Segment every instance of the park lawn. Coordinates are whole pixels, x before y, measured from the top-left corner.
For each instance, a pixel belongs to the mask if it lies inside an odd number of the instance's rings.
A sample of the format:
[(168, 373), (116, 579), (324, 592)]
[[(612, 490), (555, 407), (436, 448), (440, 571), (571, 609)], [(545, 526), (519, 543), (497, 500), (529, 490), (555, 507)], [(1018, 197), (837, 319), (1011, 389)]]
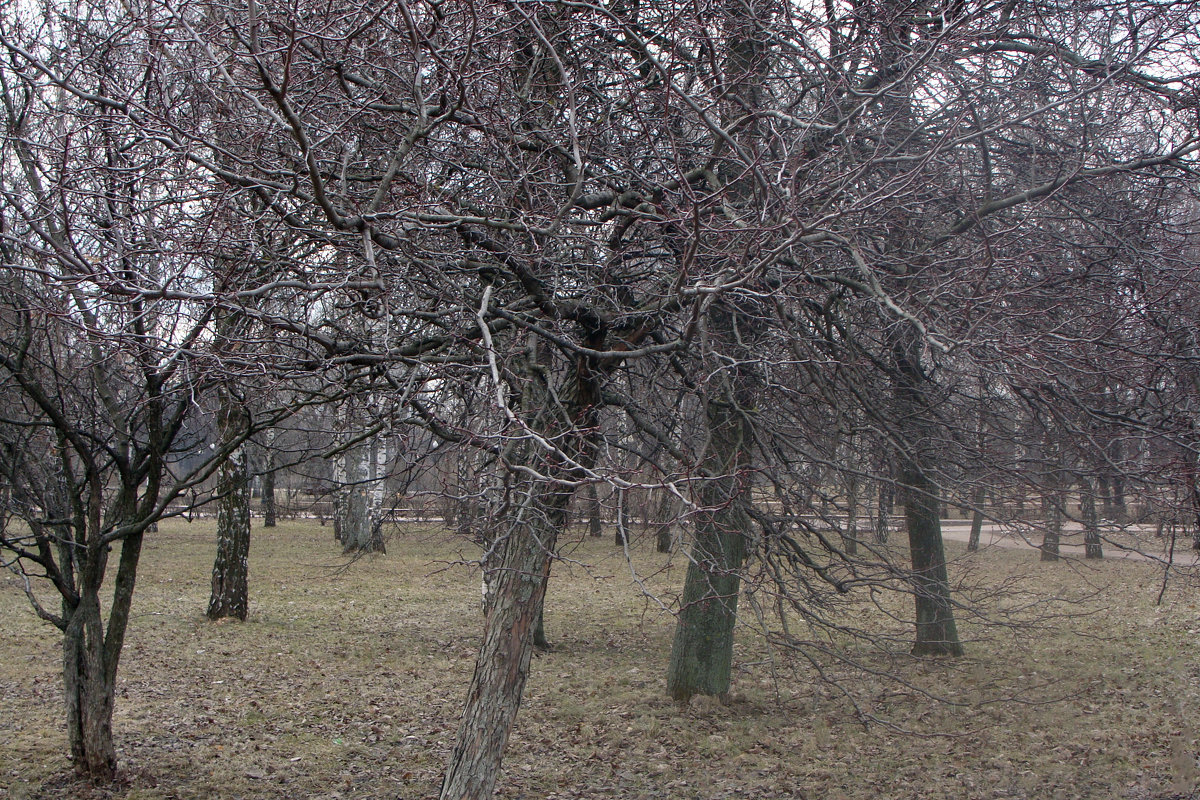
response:
[[(760, 590), (741, 604), (748, 624), (738, 629), (734, 690), (725, 704), (704, 698), (680, 709), (663, 695), (673, 621), (669, 607), (685, 572), (685, 557), (657, 555), (648, 540), (631, 545), (633, 569), (610, 539), (571, 537), (554, 569), (545, 615), (552, 650), (536, 656), (497, 792), (504, 798), (1101, 798), (1178, 798), (1196, 791), (1200, 696), (1200, 618), (1195, 581), (1175, 576), (1156, 607), (1162, 573), (1149, 563), (1039, 563), (1036, 552), (995, 549), (968, 556), (950, 542), (951, 577), (989, 619), (959, 610), (968, 657), (954, 661), (920, 661), (856, 646), (856, 668), (814, 649), (804, 656), (766, 645), (755, 629), (777, 625), (753, 612), (773, 606)], [(215, 534), (212, 520), (172, 520), (148, 538), (119, 682), (115, 729), (124, 782), (92, 791), (68, 779), (56, 630), (34, 618), (15, 575), (0, 576), (0, 698), (0, 797), (170, 799), (426, 798), (436, 795), (472, 669), (481, 619), (474, 546), (431, 525), (409, 525), (393, 532), (387, 556), (343, 559), (328, 528), (302, 521), (254, 532), (251, 561), (251, 615), (245, 624), (204, 619)], [(907, 600), (887, 598), (829, 609), (856, 625), (903, 637)], [(866, 725), (850, 704), (883, 721)]]

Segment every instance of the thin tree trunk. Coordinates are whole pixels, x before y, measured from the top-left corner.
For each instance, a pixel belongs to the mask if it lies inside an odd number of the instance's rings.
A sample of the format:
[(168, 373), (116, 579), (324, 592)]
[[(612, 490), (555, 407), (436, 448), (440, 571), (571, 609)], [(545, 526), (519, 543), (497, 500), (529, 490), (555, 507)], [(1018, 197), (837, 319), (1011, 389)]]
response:
[(1112, 521), (1114, 518), (1114, 510), (1110, 484), (1107, 474), (1101, 472), (1097, 478), (1098, 490), (1101, 502), (1101, 508), (1104, 519)]
[(662, 499), (659, 504), (657, 519), (658, 529), (656, 539), (656, 551), (660, 553), (672, 553), (674, 542), (674, 532), (675, 525), (673, 496), (664, 490)]
[(587, 496), (589, 515), (589, 536), (597, 538), (603, 536), (603, 522), (602, 517), (603, 509), (600, 502), (598, 492), (598, 488), (595, 482), (588, 483)]
[(274, 448), (274, 430), (267, 432), (267, 444), (264, 455), (261, 490), (261, 508), (263, 516), (263, 528), (277, 527), (277, 510), (275, 488), (275, 478), (276, 456)]
[(980, 542), (982, 526), (984, 520), (983, 505), (985, 498), (985, 488), (982, 483), (976, 486), (973, 497), (972, 523), (967, 544), (967, 551), (974, 552), (978, 550)]
[(878, 480), (878, 496), (875, 521), (874, 540), (876, 544), (884, 544), (888, 541), (889, 525), (894, 506), (894, 487), (890, 475), (884, 475)]
[[(250, 512), (250, 484), (245, 444), (238, 444), (220, 466), (218, 476), (217, 552), (212, 573), (210, 600), (206, 614), (212, 620), (230, 617), (245, 621), (248, 613), (248, 561), (251, 531)], [(242, 434), (247, 422), (245, 410), (231, 393), (223, 389), (219, 393), (220, 409), (218, 415), (218, 426), (223, 446), (233, 445)]]
[(857, 555), (858, 535), (858, 499), (859, 479), (857, 475), (853, 474), (847, 478), (847, 518), (845, 530), (843, 536), (843, 548), (846, 555), (853, 556)]
[(1057, 446), (1052, 443), (1047, 449), (1051, 460), (1047, 467), (1051, 473), (1042, 491), (1042, 505), (1044, 530), (1041, 554), (1041, 561), (1057, 561), (1060, 556), (1060, 546), (1064, 517), (1064, 496), (1059, 477), (1059, 459)]
[[(546, 587), (544, 587), (542, 601), (538, 609), (537, 619), (533, 635), (533, 646), (539, 649), (547, 650), (551, 647), (546, 636), (544, 616)], [(549, 569), (547, 569), (547, 578), (546, 583), (548, 587), (549, 573)]]
[(1084, 527), (1085, 559), (1103, 559), (1102, 542), (1097, 519), (1095, 492), (1091, 481), (1084, 479), (1081, 483), (1080, 489), (1081, 493), (1080, 503), (1081, 507), (1081, 515)]
[(627, 495), (625, 490), (621, 488), (615, 488), (614, 491), (616, 499), (616, 523), (614, 531), (614, 545), (619, 548), (624, 548), (628, 541), (628, 516), (626, 507), (627, 499)]
[(1112, 466), (1109, 474), (1114, 512), (1114, 520), (1120, 524), (1125, 524), (1131, 521), (1126, 501), (1126, 484), (1123, 470), (1126, 462), (1124, 441), (1120, 438), (1115, 438), (1110, 441), (1108, 448), (1108, 461)]

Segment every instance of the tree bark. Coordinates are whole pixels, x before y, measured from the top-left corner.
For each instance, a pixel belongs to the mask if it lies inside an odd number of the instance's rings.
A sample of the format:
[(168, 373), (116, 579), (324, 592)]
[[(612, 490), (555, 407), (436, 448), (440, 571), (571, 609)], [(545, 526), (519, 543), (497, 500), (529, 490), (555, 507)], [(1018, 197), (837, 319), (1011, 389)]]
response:
[(985, 498), (985, 488), (981, 482), (975, 487), (973, 498), (972, 524), (970, 530), (967, 546), (967, 551), (974, 552), (978, 550), (980, 542), (982, 525), (984, 520), (983, 505)]
[(261, 508), (263, 516), (263, 528), (277, 527), (277, 509), (275, 491), (275, 477), (276, 457), (273, 444), (274, 440), (273, 431), (268, 431), (267, 437), (268, 441), (264, 454), (263, 471), (261, 477)]
[(105, 665), (101, 615), (98, 596), (86, 591), (63, 634), (63, 669), (68, 735), (72, 763), (76, 773), (96, 783), (109, 782), (116, 776), (117, 761), (112, 732), (114, 694)]
[(1059, 473), (1060, 465), (1059, 452), (1056, 443), (1050, 442), (1047, 447), (1048, 461), (1045, 468), (1049, 470), (1049, 475), (1042, 487), (1042, 506), (1044, 530), (1040, 557), (1042, 561), (1057, 561), (1060, 556), (1060, 545), (1064, 519), (1065, 494)]
[(112, 731), (112, 718), (115, 700), (116, 675), (129, 619), (137, 567), (140, 557), (143, 535), (139, 533), (123, 538), (117, 574), (113, 583), (113, 597), (109, 608), (107, 631), (104, 626), (99, 595), (107, 561), (107, 545), (91, 537), (80, 573), (78, 602), (71, 608), (64, 602), (63, 673), (68, 735), (72, 765), (77, 774), (97, 784), (109, 782), (116, 776), (117, 760)]
[(857, 474), (851, 474), (846, 480), (846, 491), (847, 519), (843, 537), (843, 548), (846, 555), (851, 556), (857, 555), (858, 549), (858, 518), (859, 504), (858, 500), (859, 490), (859, 479)]
[(534, 481), (524, 483), (525, 503), (506, 531), (501, 558), (489, 581), (490, 590), (485, 619), (485, 629), (450, 764), (441, 792), (441, 800), (486, 800), (492, 796), (506, 742), (517, 714), (533, 651), (533, 635), (542, 606), (551, 557), (570, 499), (571, 492)]
[(376, 459), (379, 442), (373, 438), (348, 449), (344, 455), (344, 472), (346, 485), (342, 500), (340, 539), (345, 554), (384, 553), (385, 547), (381, 527), (373, 508), (373, 495), (377, 490)]
[(1110, 488), (1110, 482), (1106, 473), (1101, 473), (1097, 479), (1098, 488), (1101, 504), (1101, 510), (1103, 518), (1110, 521), (1114, 519), (1114, 510), (1112, 496)]
[(212, 588), (207, 613), (208, 618), (213, 620), (230, 617), (245, 621), (248, 614), (248, 559), (251, 535), (249, 485), (244, 449), (239, 447), (225, 461), (219, 469), (218, 488), (219, 493), (217, 526), (218, 536), (217, 553), (212, 573)]
[(706, 417), (711, 437), (710, 476), (701, 487), (701, 509), (696, 515), (696, 531), (686, 578), (668, 670), (667, 687), (669, 695), (678, 702), (685, 703), (695, 695), (725, 696), (730, 690), (734, 630), (740, 586), (740, 571), (746, 554), (745, 533), (751, 524), (744, 506), (743, 471), (747, 465), (751, 434), (747, 410), (727, 401), (710, 399), (706, 405)]
[(932, 477), (936, 464), (936, 444), (931, 436), (932, 422), (926, 418), (929, 412), (924, 394), (925, 377), (920, 364), (920, 341), (916, 331), (905, 328), (892, 348), (896, 372), (896, 412), (905, 444), (899, 455), (899, 482), (902, 487), (912, 566), (912, 580), (916, 618), (916, 638), (911, 652), (915, 655), (935, 655), (962, 656), (963, 649), (958, 637), (949, 586), (939, 514), (940, 504), (939, 489)]
[(1090, 480), (1081, 481), (1081, 515), (1084, 527), (1085, 559), (1103, 559), (1102, 542), (1098, 524), (1095, 494), (1094, 488)]
[(589, 518), (589, 536), (599, 539), (603, 534), (603, 523), (602, 516), (603, 510), (599, 498), (597, 484), (593, 482), (588, 484), (587, 494)]
[(878, 482), (878, 496), (875, 521), (874, 540), (876, 544), (885, 544), (888, 540), (889, 525), (894, 506), (894, 487), (890, 474), (881, 476)]
[[(500, 770), (504, 749), (520, 706), (557, 539), (567, 522), (575, 485), (565, 480), (580, 477), (577, 465), (589, 463), (595, 455), (589, 437), (595, 430), (598, 399), (597, 364), (581, 355), (552, 392), (542, 349), (534, 341), (528, 348), (527, 361), (515, 376), (522, 387), (519, 408), (533, 410), (523, 430), (539, 431), (536, 437), (525, 436), (512, 439), (505, 448), (505, 463), (530, 468), (511, 471), (500, 535), (493, 544), (493, 555), (484, 566), (485, 600), (484, 631), (454, 748), (440, 794), (440, 800), (490, 800)], [(590, 347), (603, 348), (602, 330), (584, 339)], [(544, 443), (553, 441), (557, 450), (547, 449)]]
[(618, 548), (624, 548), (628, 542), (629, 515), (627, 508), (628, 496), (626, 490), (621, 488), (615, 488), (614, 493), (616, 500), (616, 519), (614, 531), (614, 545)]
[(212, 573), (210, 600), (206, 614), (212, 620), (230, 617), (245, 621), (248, 613), (248, 561), (251, 533), (250, 510), (250, 487), (245, 443), (238, 443), (248, 421), (240, 400), (224, 387), (219, 392), (218, 428), (223, 447), (234, 447), (218, 470), (217, 552)]
[(656, 551), (660, 553), (672, 553), (674, 543), (675, 513), (674, 499), (669, 492), (664, 491), (659, 505), (657, 519), (658, 530), (656, 537)]

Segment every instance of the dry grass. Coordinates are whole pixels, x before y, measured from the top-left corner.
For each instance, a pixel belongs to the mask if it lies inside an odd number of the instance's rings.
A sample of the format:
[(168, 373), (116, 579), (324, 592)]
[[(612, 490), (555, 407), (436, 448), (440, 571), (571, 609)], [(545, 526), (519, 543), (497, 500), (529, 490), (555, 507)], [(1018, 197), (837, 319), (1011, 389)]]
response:
[[(629, 568), (608, 538), (574, 543), (553, 576), (546, 625), (555, 649), (536, 658), (498, 793), (507, 798), (1137, 798), (1190, 796), (1196, 788), (1197, 709), (1200, 705), (1199, 615), (1193, 585), (1179, 579), (1156, 609), (1159, 574), (1149, 563), (1040, 564), (1035, 553), (991, 550), (967, 558), (951, 543), (955, 574), (985, 588), (1024, 576), (1020, 597), (1010, 591), (989, 601), (1000, 607), (1077, 612), (1037, 631), (1006, 633), (963, 620), (970, 658), (952, 663), (861, 656), (869, 664), (896, 670), (909, 686), (860, 675), (824, 659), (818, 663), (852, 687), (864, 710), (885, 716), (908, 732), (858, 723), (833, 688), (815, 681), (800, 659), (768, 648), (748, 630), (739, 631), (737, 682), (730, 705), (698, 701), (686, 710), (671, 705), (662, 692), (673, 619), (631, 582)], [(329, 529), (298, 522), (254, 534), (251, 621), (214, 624), (203, 619), (213, 547), (212, 524), (172, 522), (148, 542), (122, 671), (115, 725), (127, 785), (95, 794), (135, 800), (175, 798), (417, 798), (435, 795), (472, 667), (480, 620), (477, 575), (450, 562), (475, 555), (470, 548), (431, 528), (413, 527), (390, 542), (390, 554), (347, 564), (337, 555)], [(47, 798), (81, 792), (62, 778), (66, 766), (55, 631), (35, 620), (13, 578), (0, 578), (0, 610), (6, 621), (0, 644), (0, 798)], [(633, 560), (650, 589), (667, 599), (682, 578), (684, 564), (638, 547)], [(860, 623), (888, 625), (878, 609), (849, 607)]]

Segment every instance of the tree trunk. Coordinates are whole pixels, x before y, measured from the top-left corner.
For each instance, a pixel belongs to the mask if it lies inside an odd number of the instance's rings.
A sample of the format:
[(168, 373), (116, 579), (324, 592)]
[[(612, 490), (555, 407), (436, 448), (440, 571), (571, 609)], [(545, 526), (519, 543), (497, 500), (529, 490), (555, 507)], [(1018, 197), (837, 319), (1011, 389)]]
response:
[(937, 487), (914, 466), (902, 468), (901, 480), (905, 487), (905, 512), (912, 560), (916, 618), (916, 638), (911, 652), (915, 655), (938, 655), (961, 656), (964, 651), (959, 640), (953, 614), (938, 510)]
[(701, 487), (701, 510), (697, 513), (696, 531), (686, 578), (668, 670), (667, 687), (670, 697), (685, 704), (694, 694), (725, 696), (730, 689), (734, 630), (740, 586), (740, 570), (746, 554), (745, 533), (751, 524), (744, 507), (743, 469), (747, 466), (751, 434), (747, 411), (731, 403), (710, 399), (706, 405), (706, 416), (710, 434), (710, 476)]
[(1047, 465), (1050, 475), (1042, 490), (1042, 505), (1044, 529), (1043, 540), (1041, 547), (1041, 561), (1057, 561), (1060, 556), (1060, 544), (1064, 518), (1064, 505), (1065, 499), (1058, 473), (1059, 467), (1059, 459), (1057, 447), (1052, 443), (1047, 449), (1051, 462)]
[(274, 440), (273, 431), (269, 431), (267, 436), (268, 440), (264, 455), (261, 490), (261, 508), (263, 516), (263, 528), (277, 527), (277, 512), (275, 490), (275, 476), (276, 456), (273, 444)]
[(885, 544), (888, 540), (889, 525), (894, 505), (894, 487), (890, 474), (881, 476), (878, 482), (878, 498), (876, 508), (874, 538), (875, 544)]
[[(250, 486), (245, 444), (237, 444), (219, 468), (217, 485), (218, 501), (217, 534), (217, 552), (212, 573), (210, 601), (206, 613), (213, 620), (229, 617), (245, 620), (248, 613), (248, 560), (251, 530), (250, 515)], [(245, 409), (229, 391), (222, 389), (219, 393), (218, 427), (223, 447), (234, 444), (243, 433), (247, 420)]]
[(1106, 473), (1101, 473), (1097, 479), (1099, 493), (1102, 506), (1102, 510), (1103, 518), (1110, 521), (1114, 519), (1114, 510), (1112, 496), (1110, 488), (1110, 482)]
[(658, 531), (656, 537), (656, 551), (660, 553), (672, 553), (674, 543), (675, 515), (674, 497), (668, 492), (664, 491), (659, 506), (657, 518)]
[[(1125, 496), (1125, 482), (1123, 476), (1117, 472), (1111, 475), (1111, 484), (1112, 500), (1114, 508), (1114, 520), (1121, 524), (1128, 522), (1128, 514)], [(1122, 449), (1119, 445), (1115, 445), (1112, 449), (1118, 457), (1122, 454)]]
[(220, 467), (218, 481), (219, 494), (217, 526), (218, 544), (212, 575), (212, 590), (206, 615), (211, 619), (230, 617), (245, 620), (248, 613), (248, 559), (251, 535), (249, 486), (244, 449), (239, 447)]
[(904, 329), (892, 347), (896, 373), (896, 413), (905, 445), (899, 453), (899, 482), (902, 487), (912, 566), (912, 579), (916, 618), (916, 638), (911, 652), (915, 655), (939, 655), (962, 656), (963, 649), (958, 637), (950, 593), (939, 514), (940, 506), (939, 488), (931, 477), (935, 472), (937, 445), (932, 436), (933, 421), (926, 418), (930, 411), (925, 401), (924, 384), (926, 379), (920, 364), (921, 343), (915, 330)]
[(548, 650), (550, 647), (545, 631), (544, 614), (545, 603), (544, 590), (543, 591), (543, 600), (541, 605), (538, 610), (537, 619), (533, 635), (533, 646), (539, 649)]
[(1098, 525), (1094, 487), (1089, 480), (1082, 480), (1081, 485), (1081, 515), (1084, 527), (1085, 559), (1103, 559), (1102, 543)]
[(73, 768), (77, 774), (97, 784), (109, 782), (115, 777), (117, 762), (112, 730), (112, 718), (115, 700), (116, 675), (129, 619), (137, 567), (144, 537), (140, 533), (128, 536), (121, 542), (121, 553), (105, 630), (99, 596), (107, 559), (108, 546), (91, 537), (92, 542), (86, 550), (79, 580), (79, 599), (72, 609), (64, 601), (63, 674), (69, 746)]
[(588, 484), (587, 494), (589, 514), (589, 536), (597, 538), (603, 536), (603, 525), (602, 514), (603, 510), (599, 498), (597, 485), (594, 481)]
[(985, 498), (985, 488), (981, 482), (976, 487), (973, 496), (972, 524), (970, 530), (967, 546), (967, 551), (974, 552), (978, 550), (980, 542), (982, 526), (984, 520), (983, 505)]
[(76, 608), (64, 633), (63, 646), (63, 670), (69, 744), (74, 772), (96, 783), (110, 782), (115, 776), (117, 761), (112, 732), (112, 719), (114, 699), (114, 685), (106, 671), (101, 616), (98, 597), (88, 591)]
[(857, 474), (851, 474), (848, 478), (846, 483), (847, 499), (847, 519), (843, 537), (843, 548), (846, 555), (851, 556), (857, 555), (858, 498), (859, 480)]
[(375, 463), (379, 443), (376, 437), (348, 449), (344, 455), (344, 473), (347, 486), (342, 499), (343, 505), (340, 534), (344, 554), (384, 553), (385, 549), (381, 527), (378, 523), (377, 515), (373, 513), (374, 495), (378, 490), (377, 467)]
[(450, 765), (440, 793), (441, 800), (488, 800), (492, 796), (506, 742), (519, 707), (533, 648), (533, 634), (542, 608), (551, 555), (570, 500), (570, 492), (541, 482), (525, 481), (525, 503), (506, 531), (499, 563), (489, 579), (490, 592), (486, 610), (485, 629)]
[(614, 532), (614, 545), (619, 548), (624, 548), (628, 541), (628, 515), (626, 506), (628, 499), (626, 490), (619, 488), (615, 488), (614, 491), (616, 499), (616, 522)]

